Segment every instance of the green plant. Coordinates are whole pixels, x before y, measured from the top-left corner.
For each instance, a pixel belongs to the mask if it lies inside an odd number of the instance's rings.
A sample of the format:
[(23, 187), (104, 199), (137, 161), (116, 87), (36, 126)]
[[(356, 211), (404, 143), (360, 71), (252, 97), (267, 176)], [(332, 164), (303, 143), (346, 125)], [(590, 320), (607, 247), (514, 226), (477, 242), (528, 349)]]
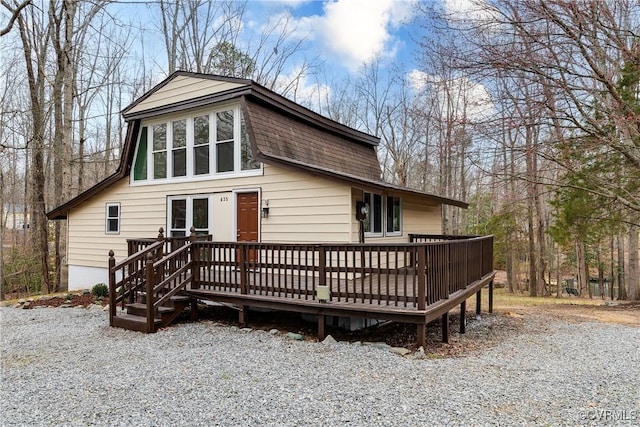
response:
[(103, 298), (108, 296), (108, 292), (109, 292), (107, 285), (103, 283), (99, 283), (95, 285), (94, 285), (91, 291), (92, 294), (97, 298)]

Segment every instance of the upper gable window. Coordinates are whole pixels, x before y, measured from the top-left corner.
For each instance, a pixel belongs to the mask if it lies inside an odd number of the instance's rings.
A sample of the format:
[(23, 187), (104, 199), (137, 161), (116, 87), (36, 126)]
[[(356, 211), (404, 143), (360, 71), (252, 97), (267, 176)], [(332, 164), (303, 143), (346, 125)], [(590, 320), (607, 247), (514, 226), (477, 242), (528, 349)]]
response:
[(166, 124), (160, 124), (152, 126), (153, 142), (153, 179), (161, 179), (166, 178), (167, 174), (166, 172), (167, 164), (167, 142), (166, 138), (167, 128)]
[(253, 156), (250, 146), (245, 123), (238, 106), (172, 119), (165, 122), (154, 122), (142, 127), (135, 155), (132, 182), (171, 182), (176, 179), (183, 179), (233, 175), (259, 170), (261, 165)]

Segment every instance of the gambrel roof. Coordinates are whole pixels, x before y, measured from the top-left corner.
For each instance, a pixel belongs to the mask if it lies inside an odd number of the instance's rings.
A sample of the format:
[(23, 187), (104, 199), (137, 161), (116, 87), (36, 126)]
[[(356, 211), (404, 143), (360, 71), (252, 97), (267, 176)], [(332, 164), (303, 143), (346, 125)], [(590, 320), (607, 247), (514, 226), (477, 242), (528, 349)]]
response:
[(335, 122), (285, 98), (250, 80), (187, 72), (177, 71), (126, 108), (122, 113), (128, 125), (126, 138), (119, 166), (114, 174), (47, 214), (50, 219), (65, 219), (68, 211), (119, 180), (128, 176), (131, 170), (137, 138), (142, 120), (232, 100), (238, 100), (244, 116), (254, 157), (264, 163), (272, 163), (347, 182), (365, 189), (415, 195), (429, 199), (436, 203), (448, 204), (466, 208), (467, 203), (386, 183), (381, 178), (381, 171), (376, 152), (379, 138)]

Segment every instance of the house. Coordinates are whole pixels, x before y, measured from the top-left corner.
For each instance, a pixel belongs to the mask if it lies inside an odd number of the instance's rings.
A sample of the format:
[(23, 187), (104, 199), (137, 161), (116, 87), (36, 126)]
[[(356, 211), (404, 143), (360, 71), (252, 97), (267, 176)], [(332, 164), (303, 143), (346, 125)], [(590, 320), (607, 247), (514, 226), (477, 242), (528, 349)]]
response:
[(5, 230), (28, 230), (30, 227), (30, 214), (26, 210), (25, 206), (21, 204), (14, 204), (6, 203), (3, 207), (0, 217), (0, 222)]
[(160, 227), (165, 228), (167, 237), (188, 235), (192, 227), (197, 234), (210, 234), (215, 242), (228, 242), (359, 243), (362, 233), (367, 243), (407, 243), (410, 233), (441, 234), (441, 208), (443, 204), (467, 208), (467, 203), (390, 184), (383, 181), (376, 151), (379, 139), (321, 116), (249, 80), (177, 71), (123, 110), (127, 133), (120, 163), (114, 174), (48, 213), (48, 219), (68, 221), (67, 259), (70, 290), (86, 288), (108, 280), (107, 255), (113, 249), (116, 260), (127, 257), (127, 239), (156, 236)]

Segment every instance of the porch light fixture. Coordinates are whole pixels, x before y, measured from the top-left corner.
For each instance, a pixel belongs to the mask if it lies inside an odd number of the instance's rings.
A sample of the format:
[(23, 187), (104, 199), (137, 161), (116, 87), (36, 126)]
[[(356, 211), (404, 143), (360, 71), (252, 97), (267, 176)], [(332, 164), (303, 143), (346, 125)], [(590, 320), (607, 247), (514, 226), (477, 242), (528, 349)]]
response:
[(263, 204), (261, 215), (262, 218), (268, 218), (269, 214), (269, 200), (262, 200), (262, 206)]

